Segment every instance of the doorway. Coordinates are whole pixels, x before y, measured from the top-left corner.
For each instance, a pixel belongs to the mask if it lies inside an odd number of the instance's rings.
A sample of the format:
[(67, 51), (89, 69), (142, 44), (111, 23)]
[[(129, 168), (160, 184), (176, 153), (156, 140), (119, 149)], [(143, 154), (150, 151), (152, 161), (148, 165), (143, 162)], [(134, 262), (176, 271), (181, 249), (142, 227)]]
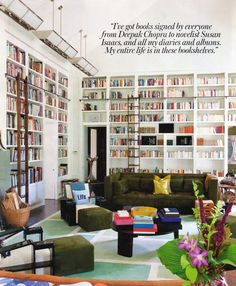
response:
[(104, 182), (104, 178), (106, 175), (106, 127), (88, 127), (88, 156), (95, 157), (97, 156), (99, 158), (94, 162), (93, 167), (93, 176), (94, 174), (96, 180), (100, 182)]

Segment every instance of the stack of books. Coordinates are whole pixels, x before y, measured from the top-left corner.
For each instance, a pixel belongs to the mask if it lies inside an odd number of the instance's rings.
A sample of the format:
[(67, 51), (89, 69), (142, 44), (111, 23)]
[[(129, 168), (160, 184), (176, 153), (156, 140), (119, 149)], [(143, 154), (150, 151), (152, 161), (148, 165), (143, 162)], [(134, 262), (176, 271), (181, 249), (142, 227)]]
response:
[(129, 213), (128, 211), (124, 210), (120, 210), (120, 211), (118, 210), (114, 215), (114, 220), (115, 224), (119, 226), (122, 225), (132, 225), (133, 223), (133, 218)]
[(181, 220), (179, 212), (176, 208), (164, 208), (162, 209), (158, 212), (158, 216), (161, 222), (181, 222)]
[(133, 228), (133, 232), (135, 233), (148, 234), (155, 234), (157, 231), (157, 225), (153, 223), (153, 218), (149, 216), (134, 216)]

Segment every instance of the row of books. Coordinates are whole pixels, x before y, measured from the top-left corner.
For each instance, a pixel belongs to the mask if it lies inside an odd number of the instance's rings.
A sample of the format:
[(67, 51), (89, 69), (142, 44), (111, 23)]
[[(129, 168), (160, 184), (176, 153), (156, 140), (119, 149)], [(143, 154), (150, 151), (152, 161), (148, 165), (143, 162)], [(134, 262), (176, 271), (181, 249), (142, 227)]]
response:
[(7, 43), (7, 56), (12, 59), (24, 65), (25, 65), (25, 52), (14, 45), (8, 42)]

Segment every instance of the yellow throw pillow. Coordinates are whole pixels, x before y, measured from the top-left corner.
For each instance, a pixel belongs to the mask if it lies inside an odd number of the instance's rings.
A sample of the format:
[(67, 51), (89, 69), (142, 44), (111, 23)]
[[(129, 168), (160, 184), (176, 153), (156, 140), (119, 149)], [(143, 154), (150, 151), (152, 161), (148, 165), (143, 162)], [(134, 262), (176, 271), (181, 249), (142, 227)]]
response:
[(154, 194), (162, 194), (169, 195), (168, 186), (168, 180), (160, 179), (162, 180), (153, 180), (154, 184)]
[(155, 181), (166, 180), (168, 183), (167, 187), (169, 195), (171, 193), (172, 193), (171, 189), (170, 184), (171, 175), (168, 175), (163, 178), (158, 177), (160, 176), (154, 175), (154, 179)]

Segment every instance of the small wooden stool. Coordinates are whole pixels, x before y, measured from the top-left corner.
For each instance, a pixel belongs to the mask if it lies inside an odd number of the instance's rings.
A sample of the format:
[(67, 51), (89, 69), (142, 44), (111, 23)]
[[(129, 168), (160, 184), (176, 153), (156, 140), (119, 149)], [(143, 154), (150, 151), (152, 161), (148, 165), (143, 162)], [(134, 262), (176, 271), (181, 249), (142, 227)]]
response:
[[(211, 216), (214, 208), (214, 202), (211, 200), (203, 200), (203, 203), (205, 215), (207, 217)], [(199, 205), (199, 201), (197, 200), (195, 200), (195, 207), (198, 207)]]

